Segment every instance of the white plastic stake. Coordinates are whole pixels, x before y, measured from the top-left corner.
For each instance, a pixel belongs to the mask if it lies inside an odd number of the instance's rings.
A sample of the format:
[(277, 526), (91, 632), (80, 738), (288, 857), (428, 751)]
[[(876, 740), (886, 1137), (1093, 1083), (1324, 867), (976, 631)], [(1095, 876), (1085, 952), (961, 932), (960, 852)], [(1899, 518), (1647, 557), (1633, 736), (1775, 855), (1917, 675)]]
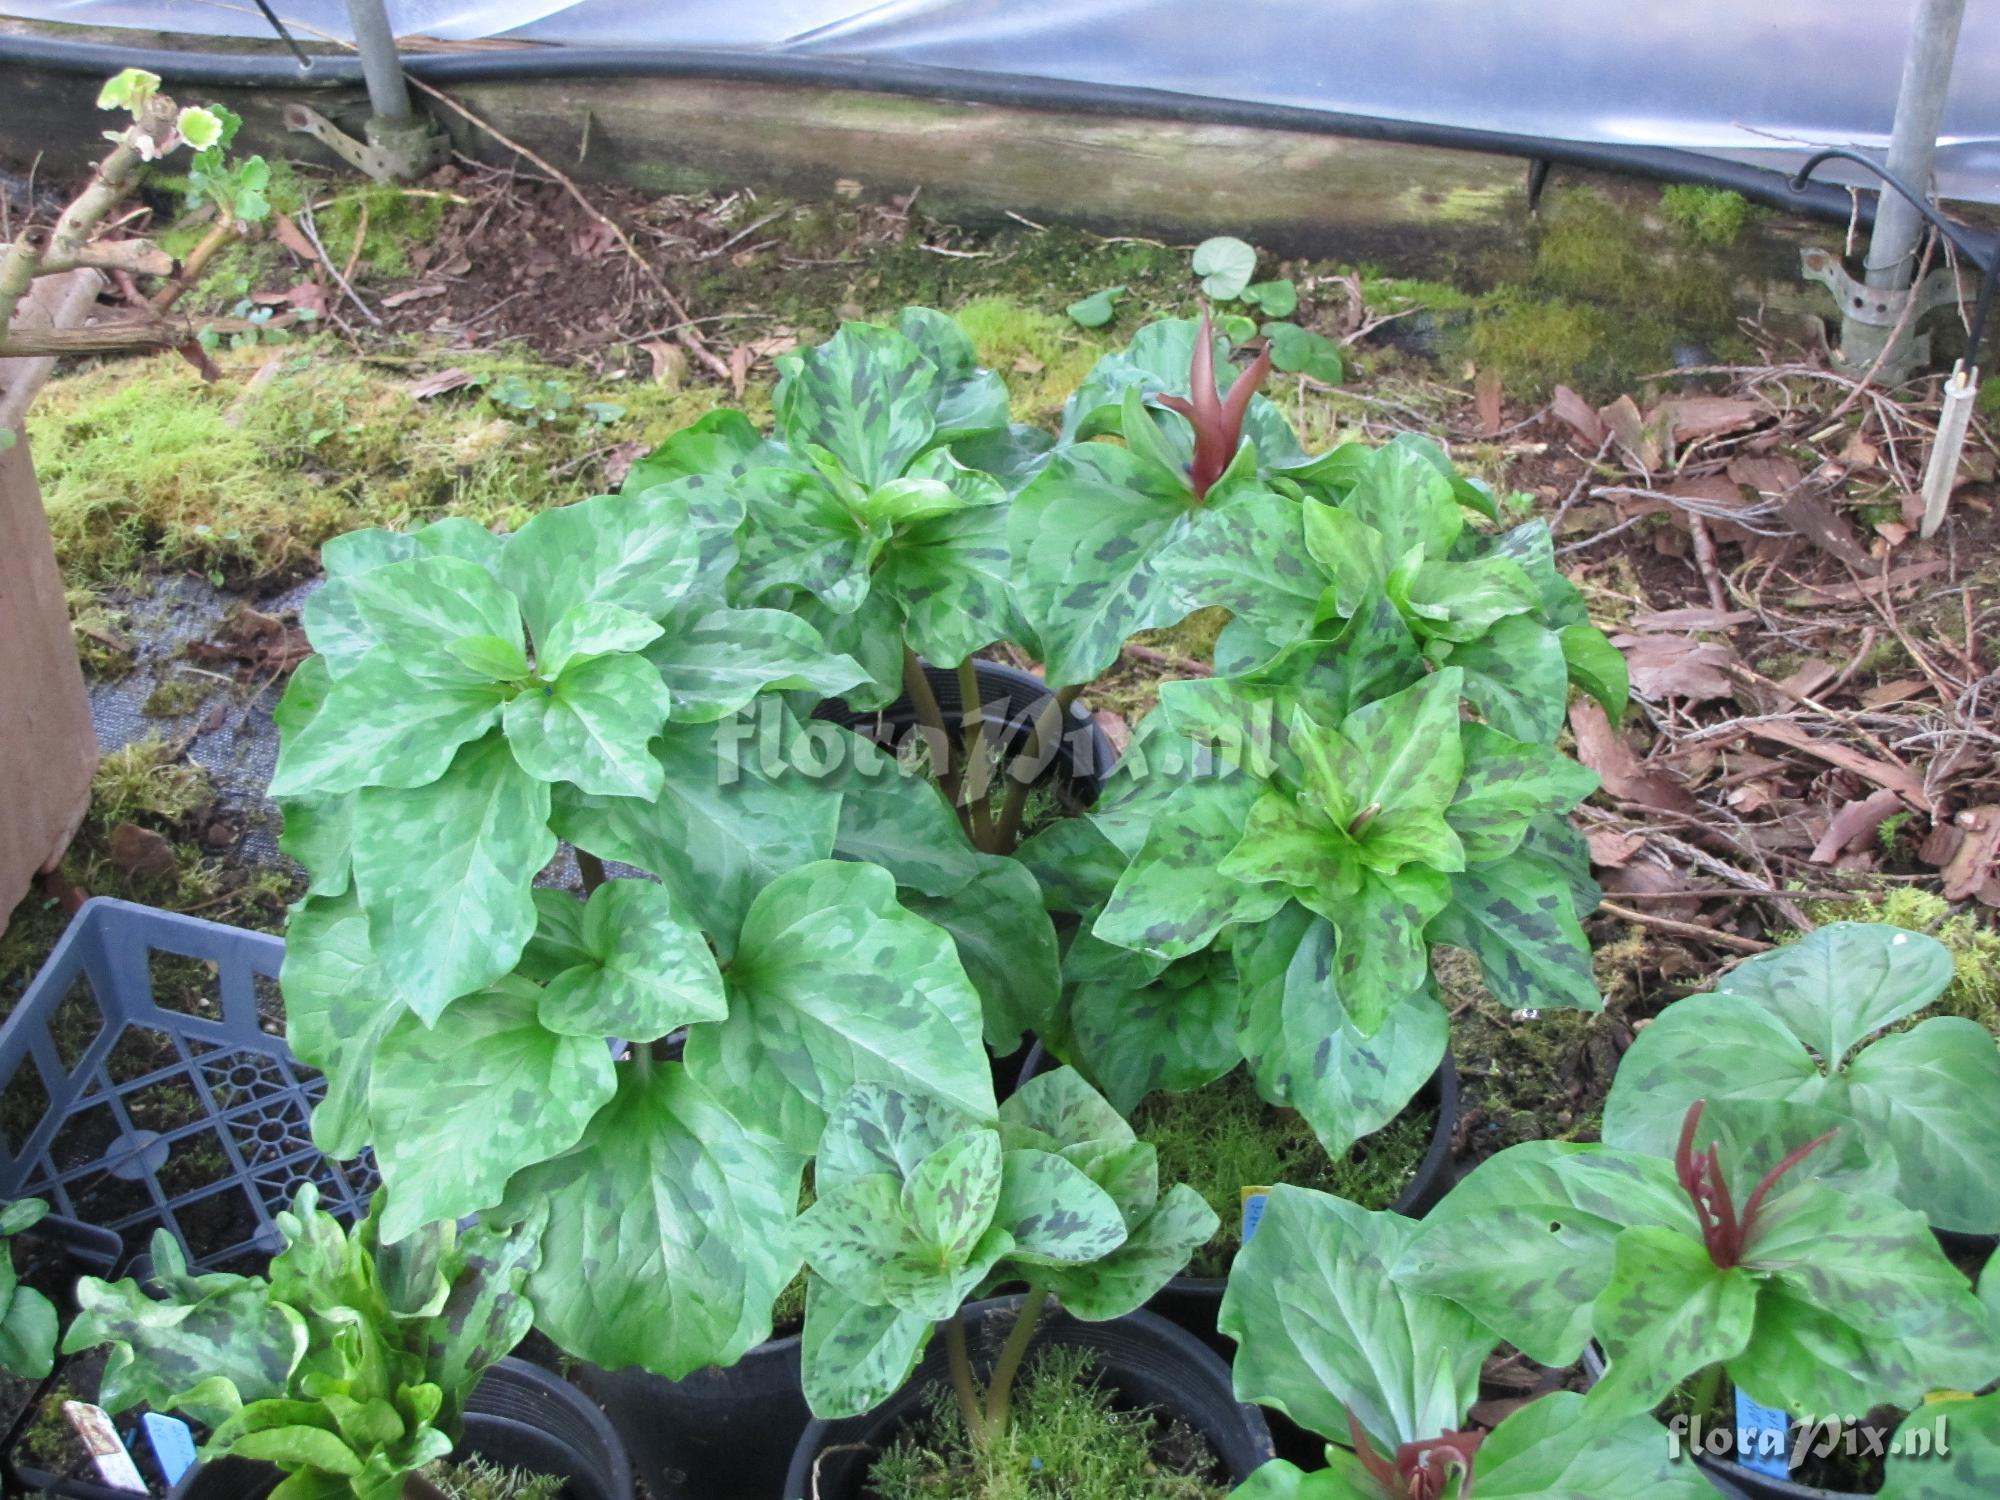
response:
[(97, 1405), (74, 1400), (64, 1401), (63, 1411), (93, 1463), (100, 1481), (109, 1488), (146, 1494), (148, 1488), (108, 1415)]
[(1920, 536), (1929, 539), (1941, 526), (1954, 485), (1978, 390), (1978, 369), (1968, 369), (1960, 359), (1945, 384), (1938, 428), (1922, 486), (1924, 510)]

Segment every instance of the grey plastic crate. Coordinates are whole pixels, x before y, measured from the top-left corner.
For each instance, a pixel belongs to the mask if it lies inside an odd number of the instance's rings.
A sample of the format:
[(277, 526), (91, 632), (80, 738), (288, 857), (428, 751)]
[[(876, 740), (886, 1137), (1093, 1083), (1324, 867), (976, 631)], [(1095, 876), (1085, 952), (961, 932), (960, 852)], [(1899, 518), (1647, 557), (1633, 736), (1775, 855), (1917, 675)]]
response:
[(272, 1220), (307, 1179), (317, 1183), (323, 1206), (346, 1220), (363, 1213), (377, 1181), (371, 1161), (331, 1162), (312, 1146), (308, 1118), (325, 1082), (293, 1058), (283, 1040), (277, 976), (285, 948), (280, 938), (102, 897), (86, 902), (0, 1032), (0, 1198), (43, 1197), (59, 1215), (118, 1234), (129, 1262), (162, 1226), (177, 1236), (196, 1269), (254, 1270), (283, 1244)]

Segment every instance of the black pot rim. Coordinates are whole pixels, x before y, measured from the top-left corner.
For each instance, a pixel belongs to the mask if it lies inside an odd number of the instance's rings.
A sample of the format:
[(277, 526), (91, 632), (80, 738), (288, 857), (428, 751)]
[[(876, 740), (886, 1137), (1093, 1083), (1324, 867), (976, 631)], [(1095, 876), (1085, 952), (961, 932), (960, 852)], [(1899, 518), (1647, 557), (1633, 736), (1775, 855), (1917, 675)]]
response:
[[(1459, 1113), (1460, 1085), (1453, 1055), (1448, 1044), (1437, 1069), (1412, 1097), (1412, 1104), (1428, 1094), (1434, 1096), (1437, 1119), (1429, 1142), (1408, 1184), (1386, 1210), (1411, 1218), (1422, 1218), (1449, 1187), (1451, 1144)], [(1177, 1275), (1168, 1281), (1165, 1290), (1171, 1294), (1193, 1298), (1222, 1298), (1228, 1283), (1227, 1276), (1199, 1276)], [(1017, 1087), (1033, 1078), (1052, 1058), (1037, 1038), (1024, 1058)]]
[[(1141, 1308), (1110, 1322), (1136, 1328), (1171, 1352), (1178, 1361), (1197, 1368), (1207, 1367), (1225, 1389), (1234, 1391), (1228, 1367), (1216, 1352), (1173, 1322)], [(788, 1498), (810, 1493), (812, 1467), (820, 1454), (830, 1428), (840, 1421), (856, 1420), (812, 1418), (796, 1446), (785, 1493)], [(1273, 1454), (1265, 1415), (1260, 1407), (1239, 1401), (1234, 1403), (1253, 1436), (1261, 1439), (1267, 1461)], [(962, 1306), (957, 1316), (961, 1321), (981, 1317), (997, 1309), (1020, 1305), (1021, 1295), (985, 1299)], [(919, 1376), (915, 1372), (899, 1391), (907, 1389)]]

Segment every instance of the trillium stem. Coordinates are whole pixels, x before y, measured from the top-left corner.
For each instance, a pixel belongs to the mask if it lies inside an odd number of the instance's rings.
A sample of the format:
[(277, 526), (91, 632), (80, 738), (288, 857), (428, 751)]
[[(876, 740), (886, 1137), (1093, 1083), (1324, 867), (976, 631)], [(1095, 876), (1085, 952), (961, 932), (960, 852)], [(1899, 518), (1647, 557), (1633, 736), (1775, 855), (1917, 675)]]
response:
[(974, 659), (969, 654), (957, 667), (963, 730), (963, 749), (960, 780), (974, 844), (980, 849), (992, 851), (993, 831), (985, 755), (985, 723)]
[(965, 1330), (961, 1314), (942, 1320), (941, 1330), (946, 1344), (950, 1374), (970, 1440), (975, 1448), (984, 1448), (986, 1439), (986, 1418), (971, 1368)]
[(989, 852), (1006, 855), (1015, 852), (1028, 793), (1042, 766), (1046, 747), (1060, 747), (1060, 729), (1067, 722), (1070, 709), (1081, 689), (1078, 685), (1058, 689), (1051, 700), (1045, 700), (1035, 716), (1025, 754), (1028, 764), (1024, 775), (1017, 756), (1009, 771), (1007, 792), (993, 836)]
[(402, 1487), (402, 1500), (451, 1500), (449, 1494), (440, 1487), (424, 1477), (420, 1472), (413, 1472), (405, 1476)]
[(904, 649), (903, 679), (905, 693), (915, 708), (930, 758), (933, 773), (947, 801), (969, 829), (966, 812), (959, 802), (951, 740), (940, 706), (926, 674), (914, 651), (906, 645)]
[(1719, 1397), (1723, 1368), (1721, 1363), (1708, 1366), (1697, 1374), (1690, 1390), (1690, 1411), (1692, 1416), (1705, 1419), (1715, 1406)]
[(984, 1422), (987, 1442), (1004, 1433), (1008, 1421), (1013, 1385), (1050, 1295), (1047, 1286), (1031, 1285), (1021, 1304), (1016, 1321), (996, 1361), (988, 1381)]

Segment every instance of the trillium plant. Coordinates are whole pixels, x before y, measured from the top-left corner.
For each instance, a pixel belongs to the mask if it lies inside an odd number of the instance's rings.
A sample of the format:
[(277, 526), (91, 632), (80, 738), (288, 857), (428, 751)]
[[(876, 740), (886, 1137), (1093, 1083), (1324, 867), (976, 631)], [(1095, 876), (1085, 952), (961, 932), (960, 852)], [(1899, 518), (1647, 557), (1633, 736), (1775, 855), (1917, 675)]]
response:
[(1500, 1341), (1496, 1333), (1458, 1303), (1388, 1279), (1421, 1230), (1413, 1221), (1305, 1189), (1274, 1187), (1257, 1231), (1232, 1264), (1219, 1325), (1238, 1345), (1232, 1369), (1238, 1397), (1272, 1407), (1328, 1441), (1323, 1468), (1304, 1472), (1284, 1459), (1268, 1462), (1234, 1493), (1244, 1500), (1619, 1500), (1640, 1496), (1687, 1500), (1716, 1493), (1694, 1464), (1674, 1461), (1662, 1426), (1643, 1413), (1612, 1412), (1570, 1391), (1545, 1395), (1515, 1410), (1489, 1432), (1468, 1429), (1482, 1365)]
[[(1000, 1106), (995, 1126), (878, 1085), (857, 1085), (831, 1117), (817, 1156), (818, 1198), (798, 1221), (795, 1236), (809, 1268), (802, 1374), (809, 1404), (819, 1417), (852, 1415), (872, 1408), (904, 1383), (936, 1326), (948, 1343), (950, 1370), (968, 1433), (983, 1446), (1005, 1429), (1012, 1383), (1051, 1294), (1073, 1316), (1094, 1322), (1129, 1314), (1148, 1300), (1216, 1230), (1216, 1215), (1198, 1195), (1182, 1183), (1160, 1189), (1154, 1148), (1136, 1139), (1128, 1123), (1070, 1069), (1038, 1075)], [(1013, 1283), (1027, 1286), (1019, 1314), (981, 1396), (975, 1385), (959, 1310), (964, 1302)]]
[(42, 1292), (20, 1283), (8, 1241), (34, 1226), (48, 1213), (48, 1204), (41, 1199), (26, 1198), (13, 1201), (0, 1211), (0, 1371), (25, 1379), (40, 1379), (52, 1370), (59, 1317), (53, 1304)]
[(1723, 1375), (1759, 1404), (1810, 1418), (1855, 1417), (1879, 1405), (1910, 1408), (1936, 1388), (1976, 1391), (2000, 1375), (2000, 1326), (1935, 1240), (1922, 1215), (1853, 1182), (1868, 1166), (1850, 1126), (1799, 1138), (1821, 1122), (1765, 1100), (1710, 1110), (1699, 1100), (1687, 1109), (1670, 1158), (1602, 1146), (1533, 1141), (1499, 1152), (1457, 1185), (1399, 1254), (1393, 1273), (1399, 1286), (1448, 1299), (1533, 1359), (1557, 1367), (1575, 1362), (1594, 1341), (1608, 1366), (1589, 1396), (1591, 1407), (1615, 1413), (1646, 1412), (1690, 1379), (1705, 1412)]
[(153, 1297), (133, 1279), (112, 1284), (87, 1276), (78, 1285), (79, 1314), (64, 1340), (66, 1353), (109, 1345), (100, 1399), (113, 1412), (140, 1402), (185, 1411), (210, 1428), (203, 1459), (233, 1456), (270, 1462), (287, 1475), (273, 1493), (280, 1500), (441, 1500), (442, 1492), (417, 1472), (453, 1451), (469, 1396), (482, 1374), (524, 1338), (534, 1318), (521, 1286), (540, 1256), (538, 1221), (505, 1233), (433, 1224), (384, 1246), (374, 1214), (350, 1232), (317, 1207), (316, 1190), (308, 1183), (277, 1223), (287, 1243), (264, 1277), (189, 1273), (177, 1240), (162, 1229), (152, 1243)]
[[(1429, 972), (1433, 942), (1472, 948), (1504, 1004), (1600, 1007), (1579, 920), (1597, 900), (1583, 846), (1562, 818), (1596, 783), (1552, 746), (1572, 679), (1622, 708), (1622, 663), (1586, 622), (1540, 525), (1491, 532), (1495, 500), (1423, 440), (1308, 453), (1208, 319), (1155, 322), (1091, 370), (1052, 434), (1011, 420), (1006, 389), (947, 316), (911, 308), (892, 327), (857, 324), (781, 361), (773, 432), (719, 410), (634, 464), (621, 492), (542, 513), (505, 538), (459, 520), (335, 539), (303, 621), (315, 650), (285, 693), (274, 792), (311, 885), (291, 918), (282, 980), (292, 1047), (329, 1077), (315, 1139), (339, 1157), (372, 1147), (384, 1181), (379, 1240), (391, 1247), (440, 1220), (544, 1225), (526, 1287), (540, 1329), (579, 1358), (679, 1375), (736, 1359), (770, 1335), (777, 1294), (809, 1264), (808, 1381), (827, 1410), (878, 1398), (966, 1296), (1010, 1279), (1095, 1317), (1134, 1307), (1207, 1223), (1111, 1121), (1152, 1089), (1189, 1089), (1247, 1062), (1267, 1100), (1297, 1108), (1335, 1151), (1392, 1119), (1441, 1059), (1447, 1023)], [(1030, 797), (1084, 716), (1075, 702), (1138, 633), (1214, 606), (1232, 613), (1209, 678), (1170, 685), (1087, 817), (1074, 799)], [(1072, 1103), (997, 1106), (989, 1058), (1035, 1035), (1068, 1065), (1044, 1091)], [(1027, 712), (983, 705), (976, 655), (1009, 643), (1040, 665), (1049, 696)], [(916, 723), (894, 755), (852, 726)], [(1082, 1239), (1052, 1238), (1043, 1209), (1096, 1227)], [(791, 1229), (812, 1164), (817, 1206)], [(896, 1100), (902, 1134), (866, 1124)]]

